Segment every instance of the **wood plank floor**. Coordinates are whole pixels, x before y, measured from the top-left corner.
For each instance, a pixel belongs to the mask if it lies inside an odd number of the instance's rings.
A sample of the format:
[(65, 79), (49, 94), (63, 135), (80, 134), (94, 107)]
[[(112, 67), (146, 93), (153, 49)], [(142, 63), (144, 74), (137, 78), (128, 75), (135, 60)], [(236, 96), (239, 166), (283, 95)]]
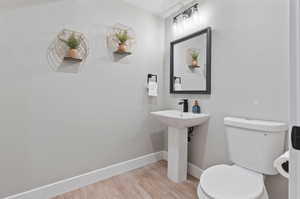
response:
[(137, 169), (108, 179), (79, 189), (56, 197), (51, 199), (197, 199), (197, 193), (196, 193), (198, 182), (196, 178), (189, 176), (187, 181), (179, 184), (175, 183), (171, 181), (167, 178), (167, 161), (159, 161), (159, 162), (149, 165), (143, 168)]

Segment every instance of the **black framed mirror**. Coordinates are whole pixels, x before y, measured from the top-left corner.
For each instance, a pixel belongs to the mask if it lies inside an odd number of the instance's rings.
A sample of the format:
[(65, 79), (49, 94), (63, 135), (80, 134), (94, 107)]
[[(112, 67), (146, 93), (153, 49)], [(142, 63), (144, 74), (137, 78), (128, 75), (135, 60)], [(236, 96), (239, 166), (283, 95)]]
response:
[(202, 30), (187, 36), (171, 42), (170, 47), (171, 47), (170, 51), (170, 93), (181, 94), (211, 94), (211, 32), (211, 28), (209, 27)]

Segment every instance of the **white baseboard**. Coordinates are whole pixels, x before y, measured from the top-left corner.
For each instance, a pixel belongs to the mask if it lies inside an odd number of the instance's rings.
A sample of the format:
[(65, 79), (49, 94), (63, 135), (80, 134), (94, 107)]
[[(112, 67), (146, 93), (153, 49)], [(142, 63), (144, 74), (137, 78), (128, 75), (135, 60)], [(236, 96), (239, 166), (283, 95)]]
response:
[(67, 179), (51, 184), (47, 185), (25, 192), (4, 198), (5, 199), (48, 199), (64, 193), (69, 192), (82, 187), (92, 184), (97, 182), (111, 177), (117, 175), (127, 172), (134, 169), (140, 168), (163, 159), (163, 152), (157, 152), (155, 153), (149, 154), (141, 157), (120, 163), (116, 164), (100, 169), (81, 175), (77, 176)]
[[(202, 174), (204, 170), (191, 163), (188, 163), (188, 174), (198, 179), (200, 179), (200, 177)], [(168, 156), (168, 152), (166, 151), (162, 151), (162, 156), (164, 161), (165, 159), (167, 162)]]
[(188, 174), (198, 179), (200, 179), (201, 176), (204, 170), (191, 163), (188, 163)]
[[(160, 152), (152, 153), (141, 157), (123, 162), (116, 164), (80, 175), (51, 184), (47, 185), (18, 194), (14, 195), (4, 198), (5, 199), (48, 199), (64, 193), (72, 191), (80, 188), (117, 175), (139, 168), (143, 167), (149, 164), (154, 163), (160, 160), (167, 160), (168, 155), (167, 151), (162, 151)], [(199, 179), (203, 171), (203, 170), (196, 166), (188, 162), (188, 172), (190, 175)]]

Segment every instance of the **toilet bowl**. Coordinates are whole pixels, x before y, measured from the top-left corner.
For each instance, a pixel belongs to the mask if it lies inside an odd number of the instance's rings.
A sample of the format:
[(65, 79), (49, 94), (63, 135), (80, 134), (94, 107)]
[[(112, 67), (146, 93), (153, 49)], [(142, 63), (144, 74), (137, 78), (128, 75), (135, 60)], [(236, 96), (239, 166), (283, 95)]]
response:
[(199, 185), (197, 190), (199, 199), (268, 199), (268, 195), (264, 183), (264, 179), (263, 175), (249, 170), (235, 165), (216, 165), (205, 170), (201, 176)]
[(217, 165), (209, 168), (204, 171), (200, 178), (200, 182), (198, 188), (198, 193), (199, 199), (268, 199), (268, 194), (264, 182), (264, 174), (269, 175), (277, 175), (278, 173), (273, 166), (274, 160), (282, 154), (284, 150), (285, 135), (289, 127), (284, 123), (270, 121), (252, 120), (244, 118), (225, 117), (224, 122), (225, 126), (229, 157), (233, 165)]

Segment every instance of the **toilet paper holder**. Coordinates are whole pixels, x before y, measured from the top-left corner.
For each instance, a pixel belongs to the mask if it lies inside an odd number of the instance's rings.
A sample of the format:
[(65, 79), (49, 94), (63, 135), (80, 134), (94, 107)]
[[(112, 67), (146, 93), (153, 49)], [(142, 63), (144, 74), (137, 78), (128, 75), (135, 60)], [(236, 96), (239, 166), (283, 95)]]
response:
[(147, 85), (149, 82), (151, 78), (152, 80), (152, 77), (155, 77), (155, 81), (157, 84), (158, 80), (158, 76), (153, 74), (148, 74), (147, 79)]
[(289, 159), (290, 155), (288, 150), (287, 152), (286, 152), (280, 156), (275, 160), (274, 161), (274, 168), (276, 168), (278, 172), (278, 173), (287, 178), (289, 178)]
[(287, 161), (283, 163), (282, 166), (283, 170), (287, 172), (288, 174), (289, 172), (289, 161)]

